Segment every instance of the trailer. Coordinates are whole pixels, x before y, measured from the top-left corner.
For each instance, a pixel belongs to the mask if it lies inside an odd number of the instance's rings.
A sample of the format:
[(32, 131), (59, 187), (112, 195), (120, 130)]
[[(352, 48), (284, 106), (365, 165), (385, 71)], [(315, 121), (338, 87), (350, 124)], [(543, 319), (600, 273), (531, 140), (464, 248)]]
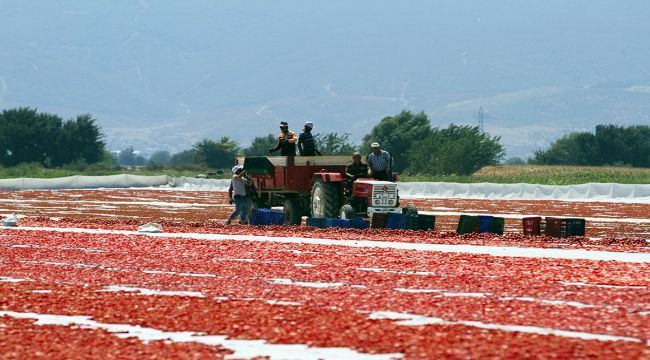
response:
[(274, 156), (264, 156), (260, 157), (237, 157), (236, 164), (242, 165), (252, 179), (256, 189), (256, 195), (253, 207), (265, 208), (283, 206), (286, 224), (299, 225), (304, 215), (318, 218), (331, 217), (353, 218), (360, 216), (371, 216), (376, 212), (401, 212), (396, 182), (367, 179), (359, 179), (353, 182), (345, 178), (345, 169), (350, 160), (350, 156), (302, 156), (296, 157)]

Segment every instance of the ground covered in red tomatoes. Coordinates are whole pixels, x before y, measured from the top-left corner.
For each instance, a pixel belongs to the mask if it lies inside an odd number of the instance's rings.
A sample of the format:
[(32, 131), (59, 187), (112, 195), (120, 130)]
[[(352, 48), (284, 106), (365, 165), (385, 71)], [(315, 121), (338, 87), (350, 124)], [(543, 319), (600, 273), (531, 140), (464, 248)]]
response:
[[(223, 226), (223, 221), (231, 209), (222, 193), (142, 190), (0, 192), (0, 212), (22, 215), (18, 227), (0, 229), (0, 358), (181, 358), (444, 358), (588, 358), (625, 359), (650, 357), (650, 259), (646, 221), (635, 223), (629, 219), (649, 220), (650, 206), (641, 204), (543, 202), (468, 200), (412, 200), (421, 210), (441, 213), (438, 230), (425, 232), (378, 230), (317, 229), (305, 227)], [(587, 223), (613, 226), (589, 230), (586, 238), (525, 237), (516, 231), (516, 218), (510, 218), (506, 236), (480, 234), (459, 236), (452, 232), (455, 213), (576, 216), (598, 219)], [(137, 234), (136, 227), (152, 220), (162, 225), (166, 234)], [(408, 245), (452, 245), (448, 252)], [(502, 253), (473, 253), (472, 248), (504, 248)], [(558, 250), (546, 256), (532, 256), (534, 250)], [(610, 260), (598, 260), (598, 254), (608, 255)]]

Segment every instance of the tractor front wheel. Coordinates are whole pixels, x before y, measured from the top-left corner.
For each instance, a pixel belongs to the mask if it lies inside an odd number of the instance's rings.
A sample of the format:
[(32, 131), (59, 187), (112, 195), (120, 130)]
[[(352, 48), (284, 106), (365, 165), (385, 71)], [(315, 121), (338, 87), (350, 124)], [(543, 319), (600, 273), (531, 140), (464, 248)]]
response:
[(356, 218), (356, 213), (354, 209), (351, 205), (347, 204), (346, 204), (341, 207), (340, 212), (340, 218), (343, 219), (352, 219)]

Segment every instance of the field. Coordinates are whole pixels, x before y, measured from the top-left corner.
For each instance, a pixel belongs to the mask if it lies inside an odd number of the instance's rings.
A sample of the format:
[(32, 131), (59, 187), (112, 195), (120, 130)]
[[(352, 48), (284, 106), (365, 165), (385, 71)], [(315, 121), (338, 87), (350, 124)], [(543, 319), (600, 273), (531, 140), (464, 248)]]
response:
[[(650, 204), (626, 204), (595, 202), (462, 200), (458, 199), (407, 200), (423, 211), (438, 214), (437, 231), (317, 229), (302, 227), (223, 226), (226, 216), (232, 209), (223, 193), (158, 190), (79, 190), (71, 191), (0, 191), (0, 214), (15, 213), (24, 216), (17, 227), (0, 229), (0, 358), (275, 358), (326, 359), (455, 358), (582, 358), (629, 359), (650, 358)], [(587, 218), (587, 237), (560, 239), (521, 236), (521, 217), (529, 215), (581, 216)], [(460, 212), (506, 216), (506, 235), (456, 235), (453, 231)], [(166, 232), (156, 234), (137, 233), (137, 226), (152, 221), (161, 224)]]

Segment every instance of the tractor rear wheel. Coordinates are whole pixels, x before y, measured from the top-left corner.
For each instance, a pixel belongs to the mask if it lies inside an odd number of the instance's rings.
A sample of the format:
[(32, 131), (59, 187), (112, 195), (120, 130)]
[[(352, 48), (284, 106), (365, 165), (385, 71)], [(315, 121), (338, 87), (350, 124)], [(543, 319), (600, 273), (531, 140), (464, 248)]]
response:
[(284, 203), (283, 209), (285, 218), (284, 219), (284, 225), (300, 225), (302, 221), (302, 214), (300, 200), (295, 197), (287, 197)]
[(311, 192), (311, 209), (312, 217), (319, 218), (334, 218), (339, 215), (340, 199), (340, 183), (324, 183), (319, 180), (313, 184)]

